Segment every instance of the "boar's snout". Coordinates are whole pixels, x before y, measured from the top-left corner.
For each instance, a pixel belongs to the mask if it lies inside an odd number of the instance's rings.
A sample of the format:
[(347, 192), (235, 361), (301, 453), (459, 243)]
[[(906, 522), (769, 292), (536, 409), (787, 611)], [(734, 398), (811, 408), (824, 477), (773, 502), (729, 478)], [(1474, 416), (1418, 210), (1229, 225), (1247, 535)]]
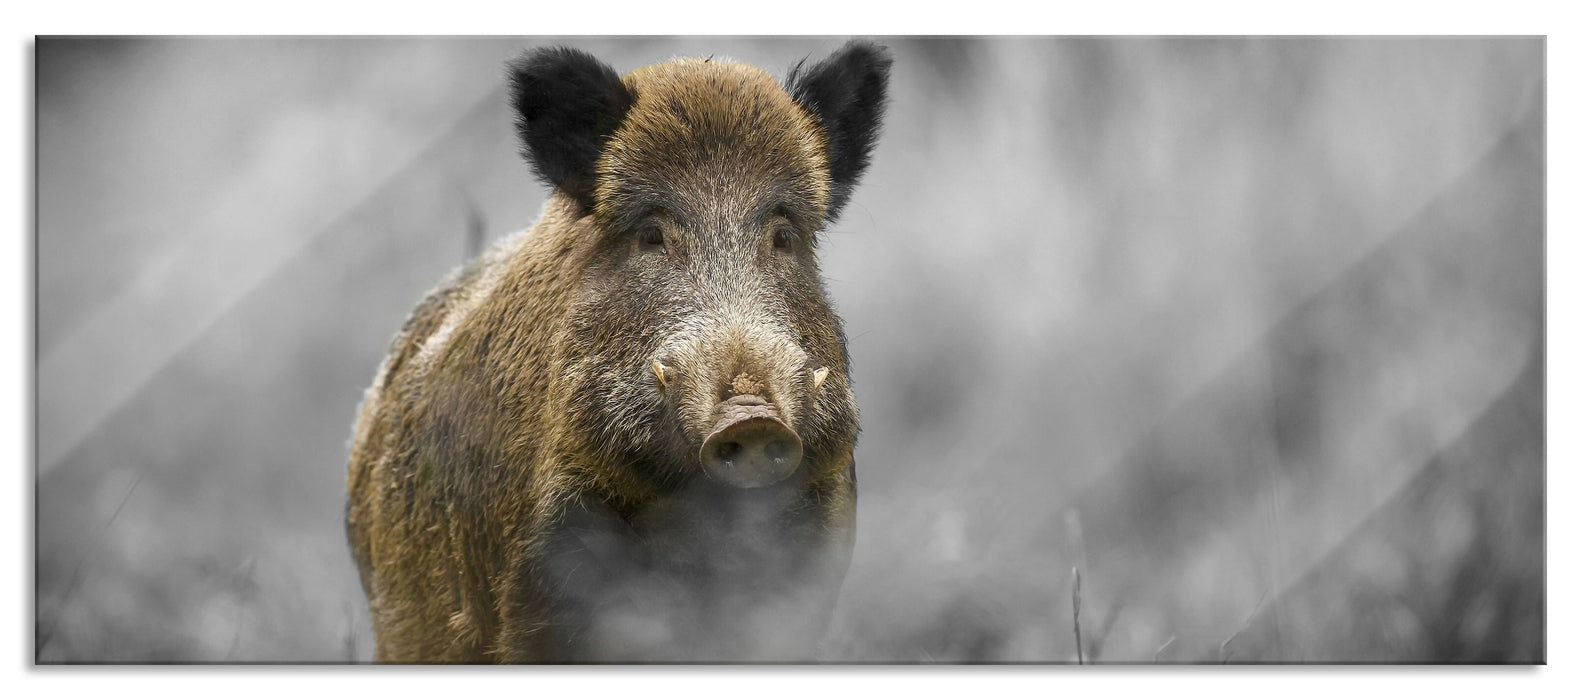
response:
[(728, 485), (744, 488), (767, 486), (782, 481), (796, 471), (801, 462), (803, 453), (801, 440), (779, 417), (775, 408), (755, 395), (739, 395), (718, 404), (715, 412), (718, 417), (701, 450), (700, 458), (704, 471), (709, 477)]

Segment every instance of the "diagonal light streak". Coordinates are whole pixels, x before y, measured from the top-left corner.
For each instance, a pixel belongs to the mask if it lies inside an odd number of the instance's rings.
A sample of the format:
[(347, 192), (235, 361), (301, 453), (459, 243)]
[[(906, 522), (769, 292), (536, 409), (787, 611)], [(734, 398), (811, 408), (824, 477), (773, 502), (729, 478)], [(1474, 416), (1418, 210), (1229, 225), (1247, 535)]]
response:
[[(148, 265), (132, 285), (97, 310), (58, 343), (54, 352), (38, 361), (38, 476), (46, 475), (169, 364), (264, 283), (310, 247), (313, 242), (337, 230), (365, 204), (426, 160), (485, 109), (503, 109), (502, 88), (494, 87), (478, 97), (431, 140), (409, 151), (405, 157), (387, 159), (381, 171), (366, 178), (370, 184), (325, 224), (303, 227), (313, 233), (291, 240), (275, 229), (191, 237), (187, 245)], [(264, 225), (239, 222), (238, 228)]]

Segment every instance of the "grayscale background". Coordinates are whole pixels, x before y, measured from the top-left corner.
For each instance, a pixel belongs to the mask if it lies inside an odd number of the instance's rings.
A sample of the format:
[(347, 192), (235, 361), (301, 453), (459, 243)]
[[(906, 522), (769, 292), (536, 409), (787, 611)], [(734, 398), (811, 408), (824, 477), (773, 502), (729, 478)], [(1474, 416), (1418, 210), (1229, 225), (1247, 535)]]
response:
[[(846, 322), (862, 419), (857, 547), (825, 658), (859, 662), (1076, 662), (1076, 608), (1089, 662), (1541, 662), (1545, 660), (1544, 47), (1543, 39), (895, 39), (889, 116), (870, 171), (821, 252), (831, 296)], [(843, 44), (834, 38), (37, 40), (36, 661), (346, 662), (371, 658), (371, 629), (342, 528), (348, 441), (356, 408), (393, 334), (424, 291), (488, 240), (532, 224), (547, 194), (516, 154), (502, 63), (524, 47), (560, 42), (588, 50), (623, 72), (678, 55), (729, 57), (775, 73)]]

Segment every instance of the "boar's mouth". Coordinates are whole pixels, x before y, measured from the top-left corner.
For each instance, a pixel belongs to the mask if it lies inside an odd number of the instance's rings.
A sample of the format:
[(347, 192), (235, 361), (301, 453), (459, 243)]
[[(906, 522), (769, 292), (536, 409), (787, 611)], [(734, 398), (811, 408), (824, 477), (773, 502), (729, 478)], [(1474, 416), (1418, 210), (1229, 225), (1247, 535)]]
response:
[(780, 418), (777, 410), (757, 395), (738, 395), (716, 405), (713, 429), (705, 441), (700, 454), (703, 470), (710, 478), (728, 485), (744, 488), (762, 487), (780, 482), (795, 472), (802, 460), (803, 452), (801, 440)]

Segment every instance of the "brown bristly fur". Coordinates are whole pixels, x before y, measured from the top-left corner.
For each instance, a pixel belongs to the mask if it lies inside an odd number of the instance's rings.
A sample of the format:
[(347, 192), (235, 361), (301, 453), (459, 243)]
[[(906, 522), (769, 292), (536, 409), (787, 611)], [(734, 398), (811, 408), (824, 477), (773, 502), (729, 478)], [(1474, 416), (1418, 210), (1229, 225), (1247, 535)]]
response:
[[(697, 452), (714, 406), (732, 382), (766, 396), (806, 445), (802, 472), (782, 490), (758, 490), (769, 520), (725, 520), (753, 533), (783, 533), (792, 573), (817, 564), (835, 572), (810, 575), (824, 589), (835, 587), (850, 555), (855, 499), (852, 463), (858, 422), (843, 332), (824, 295), (813, 247), (831, 197), (824, 125), (761, 70), (729, 62), (685, 59), (637, 70), (622, 80), (634, 100), (603, 143), (594, 171), (592, 206), (563, 190), (550, 197), (536, 226), (501, 241), (435, 288), (409, 317), (365, 396), (355, 427), (348, 474), (347, 529), (376, 628), (375, 660), (409, 662), (511, 662), (603, 658), (597, 650), (576, 652), (583, 610), (560, 589), (559, 551), (595, 565), (619, 559), (566, 533), (576, 523), (593, 522), (666, 572), (692, 582), (688, 549), (735, 552), (731, 533), (710, 532), (706, 526), (738, 508), (731, 493), (708, 483), (697, 470)], [(645, 257), (629, 232), (659, 207), (665, 211), (665, 250)], [(766, 228), (784, 219), (800, 234), (794, 251), (773, 249)], [(652, 648), (616, 646), (607, 655), (656, 653)], [(815, 595), (827, 612), (833, 589)], [(783, 563), (765, 558), (766, 572)]]

